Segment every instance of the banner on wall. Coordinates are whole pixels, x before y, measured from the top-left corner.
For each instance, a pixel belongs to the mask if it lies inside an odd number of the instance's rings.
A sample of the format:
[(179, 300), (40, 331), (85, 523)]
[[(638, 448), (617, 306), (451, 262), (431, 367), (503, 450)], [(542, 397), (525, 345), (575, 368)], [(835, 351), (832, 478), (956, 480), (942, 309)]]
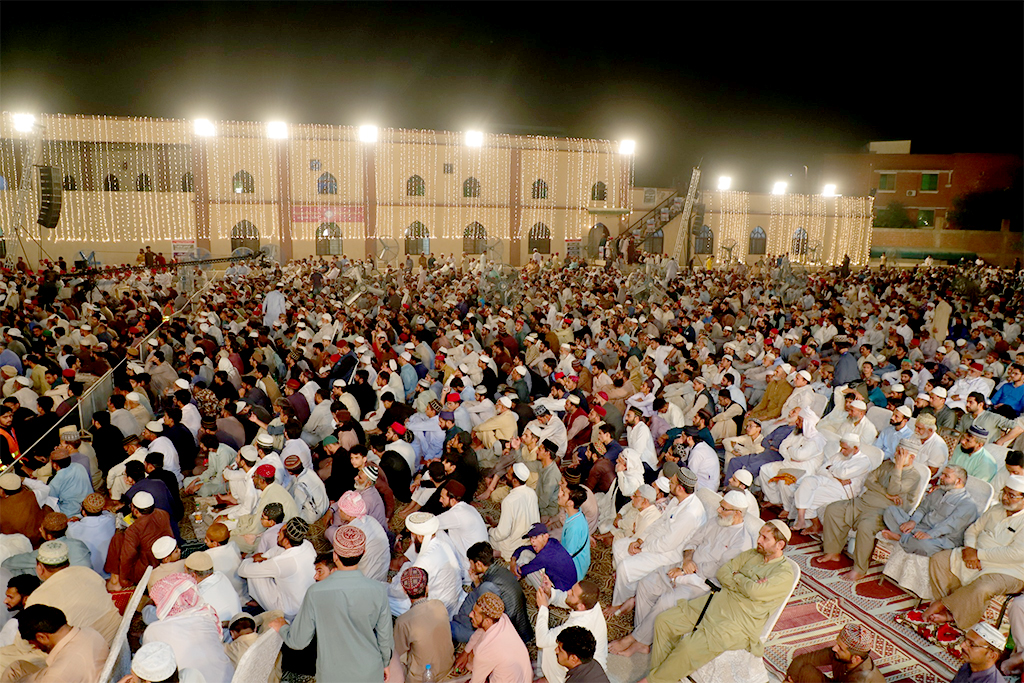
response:
[(648, 188), (644, 187), (643, 190), (643, 194), (644, 198), (643, 201), (645, 205), (650, 204), (655, 204), (656, 200), (657, 188)]
[(196, 243), (194, 239), (176, 239), (171, 241), (171, 249), (172, 259), (180, 262), (182, 261), (195, 260), (197, 255), (196, 248)]
[(328, 206), (306, 205), (293, 205), (291, 209), (291, 222), (330, 223), (364, 222), (364, 206)]

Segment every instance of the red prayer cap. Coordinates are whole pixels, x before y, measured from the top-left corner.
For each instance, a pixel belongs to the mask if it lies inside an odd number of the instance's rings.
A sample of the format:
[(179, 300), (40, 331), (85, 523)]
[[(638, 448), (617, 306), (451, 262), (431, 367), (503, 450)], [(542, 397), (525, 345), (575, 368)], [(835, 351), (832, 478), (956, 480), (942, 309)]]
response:
[(299, 380), (295, 379), (290, 379), (285, 386), (296, 390), (300, 388), (301, 384)]
[(609, 400), (609, 397), (606, 391), (600, 391), (599, 393), (598, 391), (598, 396), (603, 400)]
[(395, 431), (399, 436), (404, 435), (406, 431), (406, 427), (402, 424), (398, 422), (395, 422), (391, 425), (391, 429)]
[(274, 466), (269, 464), (264, 464), (257, 467), (256, 474), (265, 479), (269, 479), (274, 478), (276, 470)]
[(451, 402), (460, 402), (462, 397), (457, 393), (453, 392), (446, 395), (446, 401)]

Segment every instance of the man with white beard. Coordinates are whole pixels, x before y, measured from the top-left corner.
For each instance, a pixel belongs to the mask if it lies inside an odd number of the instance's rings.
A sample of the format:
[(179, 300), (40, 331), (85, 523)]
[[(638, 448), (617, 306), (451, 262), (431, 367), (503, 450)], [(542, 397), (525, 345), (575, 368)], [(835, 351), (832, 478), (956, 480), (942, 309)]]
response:
[(818, 418), (810, 409), (796, 408), (789, 414), (789, 420), (795, 430), (779, 445), (779, 452), (783, 460), (763, 464), (758, 475), (758, 482), (766, 501), (779, 506), (783, 503), (782, 489), (788, 485), (779, 478), (782, 470), (800, 470), (806, 473), (816, 472), (824, 458), (825, 437), (816, 430)]

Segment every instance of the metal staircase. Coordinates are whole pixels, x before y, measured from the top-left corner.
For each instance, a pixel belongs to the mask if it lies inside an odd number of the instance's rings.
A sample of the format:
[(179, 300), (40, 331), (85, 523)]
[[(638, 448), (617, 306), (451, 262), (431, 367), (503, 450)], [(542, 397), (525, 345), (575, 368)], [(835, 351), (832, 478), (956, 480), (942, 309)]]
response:
[(699, 166), (693, 168), (690, 182), (688, 188), (682, 212), (683, 218), (680, 224), (680, 228), (684, 235), (677, 236), (673, 255), (673, 259), (678, 263), (680, 260), (684, 244), (689, 244), (689, 225), (700, 179), (701, 171)]

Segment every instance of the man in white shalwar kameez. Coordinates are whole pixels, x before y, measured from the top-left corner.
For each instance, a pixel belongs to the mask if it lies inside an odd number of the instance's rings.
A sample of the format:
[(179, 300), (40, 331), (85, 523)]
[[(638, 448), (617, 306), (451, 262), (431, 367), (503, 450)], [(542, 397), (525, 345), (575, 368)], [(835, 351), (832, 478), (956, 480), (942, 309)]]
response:
[(513, 490), (501, 501), (500, 515), (497, 526), (489, 530), (490, 543), (501, 555), (507, 562), (518, 547), (524, 544), (522, 537), (534, 524), (540, 521), (538, 496), (534, 490), (525, 484), (531, 472), (525, 463), (516, 463), (509, 469), (508, 476)]
[(773, 481), (783, 470), (796, 472), (813, 473), (817, 471), (824, 459), (825, 438), (815, 429), (818, 419), (814, 412), (806, 408), (795, 408), (788, 418), (790, 424), (794, 425), (794, 431), (781, 442), (779, 452), (784, 460), (763, 464), (758, 475), (758, 482), (766, 501), (776, 505), (783, 504), (782, 490), (788, 485), (781, 481)]
[[(860, 436), (851, 433), (841, 436), (838, 452), (828, 457), (823, 467), (816, 473), (810, 473), (800, 478), (795, 486), (789, 486), (784, 489), (783, 511), (791, 517), (795, 507), (796, 521), (792, 528), (798, 531), (809, 528), (816, 533), (821, 531), (821, 523), (817, 512), (833, 502), (853, 499), (863, 491), (865, 480), (873, 468), (872, 463), (866, 452), (862, 450)], [(806, 519), (815, 520), (807, 524)]]
[(280, 316), (286, 313), (286, 301), (282, 289), (283, 285), (278, 283), (277, 288), (273, 291), (267, 294), (263, 303), (264, 314), (263, 321), (264, 326), (269, 327), (279, 320)]
[(440, 531), (437, 516), (423, 512), (415, 512), (406, 517), (406, 528), (410, 531), (413, 541), (405, 555), (409, 561), (397, 572), (388, 589), (388, 598), (393, 616), (400, 616), (410, 609), (411, 602), (401, 585), (401, 578), (406, 568), (414, 566), (427, 571), (429, 595), (445, 604), (450, 620), (457, 612), (466, 594), (463, 588), (463, 574), (468, 580), (468, 559), (459, 557), (459, 552), (445, 531)]

